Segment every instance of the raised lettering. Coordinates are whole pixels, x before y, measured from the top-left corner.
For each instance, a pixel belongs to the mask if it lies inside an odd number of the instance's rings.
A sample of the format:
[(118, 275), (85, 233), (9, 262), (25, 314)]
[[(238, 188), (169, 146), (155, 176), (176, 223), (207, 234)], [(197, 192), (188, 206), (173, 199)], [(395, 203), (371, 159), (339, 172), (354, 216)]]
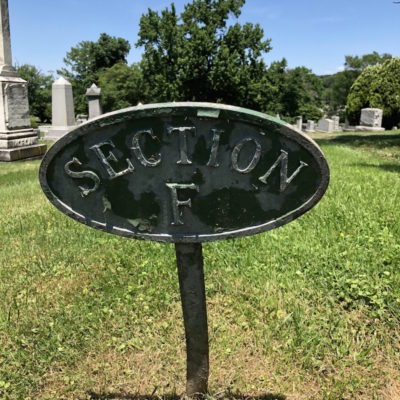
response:
[(302, 168), (303, 168), (309, 165), (304, 162), (300, 160), (300, 165), (293, 173), (289, 178), (287, 177), (288, 161), (288, 154), (285, 150), (281, 150), (281, 154), (275, 162), (267, 172), (261, 177), (258, 179), (265, 184), (267, 184), (267, 180), (272, 173), (277, 167), (280, 163), (281, 168), (280, 169), (280, 192), (283, 192), (293, 180), (300, 172)]
[(157, 138), (153, 133), (152, 129), (148, 129), (146, 130), (141, 130), (136, 133), (133, 138), (132, 145), (131, 149), (132, 149), (135, 155), (141, 164), (146, 167), (154, 167), (160, 164), (161, 160), (161, 154), (158, 154), (155, 159), (152, 155), (150, 159), (145, 157), (142, 150), (140, 146), (140, 136), (145, 134), (151, 137), (151, 139), (156, 140)]
[(212, 129), (211, 131), (213, 134), (212, 144), (210, 158), (207, 164), (207, 166), (214, 167), (219, 167), (219, 164), (217, 160), (217, 156), (219, 147), (220, 137), (223, 132), (225, 131), (217, 129)]
[(175, 226), (184, 225), (182, 217), (182, 211), (178, 208), (184, 206), (191, 207), (191, 200), (190, 198), (186, 200), (180, 201), (178, 198), (178, 190), (184, 189), (188, 189), (195, 190), (199, 193), (199, 186), (193, 183), (187, 184), (170, 183), (166, 183), (166, 186), (170, 189), (171, 193), (172, 210), (173, 220), (174, 221), (170, 224)]
[[(261, 146), (260, 142), (256, 139), (252, 138), (245, 138), (239, 142), (234, 148), (232, 152), (231, 158), (232, 164), (234, 170), (241, 173), (246, 174), (252, 171), (256, 166), (260, 159), (261, 155)], [(238, 164), (238, 160), (240, 152), (242, 148), (245, 144), (253, 141), (256, 146), (255, 152), (252, 159), (248, 165), (244, 168), (239, 168)]]
[(110, 179), (114, 179), (121, 176), (125, 175), (134, 171), (134, 167), (129, 159), (125, 159), (128, 165), (128, 168), (119, 172), (115, 171), (109, 162), (109, 161), (118, 162), (118, 160), (112, 151), (109, 151), (107, 157), (103, 152), (101, 148), (104, 146), (109, 146), (115, 148), (114, 144), (110, 139), (109, 141), (103, 142), (93, 146), (89, 149), (93, 150), (98, 158), (104, 166), (107, 172), (110, 177)]
[(167, 130), (168, 134), (173, 134), (174, 132), (178, 132), (179, 136), (179, 143), (180, 161), (179, 159), (176, 164), (189, 165), (193, 163), (188, 159), (188, 145), (187, 134), (191, 132), (194, 136), (196, 134), (196, 130), (193, 126), (191, 127), (168, 127)]
[(93, 180), (94, 186), (91, 188), (83, 186), (78, 186), (82, 197), (85, 197), (98, 189), (100, 184), (100, 180), (97, 174), (92, 171), (88, 170), (78, 172), (70, 170), (70, 166), (74, 164), (81, 166), (82, 164), (78, 159), (74, 157), (73, 159), (65, 164), (64, 169), (67, 175), (75, 179), (82, 178), (87, 178)]

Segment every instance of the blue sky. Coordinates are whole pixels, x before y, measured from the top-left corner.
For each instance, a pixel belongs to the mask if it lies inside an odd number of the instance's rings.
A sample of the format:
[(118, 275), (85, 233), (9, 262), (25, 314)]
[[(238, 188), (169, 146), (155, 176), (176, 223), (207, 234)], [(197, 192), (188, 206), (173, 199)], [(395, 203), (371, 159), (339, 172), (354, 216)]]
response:
[[(249, 22), (258, 23), (263, 27), (265, 36), (272, 39), (273, 50), (265, 56), (266, 63), (286, 57), (290, 67), (304, 65), (318, 74), (334, 73), (342, 69), (345, 55), (360, 55), (374, 51), (391, 53), (395, 56), (400, 56), (400, 5), (393, 4), (393, 0), (247, 0), (239, 19), (240, 23)], [(40, 68), (43, 72), (55, 71), (63, 66), (63, 58), (68, 50), (82, 40), (97, 40), (101, 32), (127, 39), (133, 46), (128, 58), (129, 63), (140, 60), (142, 50), (135, 48), (140, 17), (149, 7), (155, 10), (161, 10), (170, 4), (171, 0), (150, 0), (144, 1), (126, 0), (9, 0), (13, 62), (19, 64), (30, 63)], [(176, 0), (174, 3), (180, 12), (187, 0)]]

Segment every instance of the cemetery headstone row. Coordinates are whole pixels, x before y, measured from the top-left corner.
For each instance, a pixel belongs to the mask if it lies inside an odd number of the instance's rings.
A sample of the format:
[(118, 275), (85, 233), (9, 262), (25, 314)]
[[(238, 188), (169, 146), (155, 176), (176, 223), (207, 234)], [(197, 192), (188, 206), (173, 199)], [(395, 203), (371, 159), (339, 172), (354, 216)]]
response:
[(318, 121), (317, 126), (313, 120), (308, 120), (306, 124), (303, 127), (302, 117), (298, 117), (296, 121), (296, 125), (294, 127), (299, 130), (308, 133), (312, 133), (316, 131), (326, 133), (334, 132), (338, 132), (342, 130), (339, 124), (339, 116), (333, 116), (331, 119), (323, 118)]

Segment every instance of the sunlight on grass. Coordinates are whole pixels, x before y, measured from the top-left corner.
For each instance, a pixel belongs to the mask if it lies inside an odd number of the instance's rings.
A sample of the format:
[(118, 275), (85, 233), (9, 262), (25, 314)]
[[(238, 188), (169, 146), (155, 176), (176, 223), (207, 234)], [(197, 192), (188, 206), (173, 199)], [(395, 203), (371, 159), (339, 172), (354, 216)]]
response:
[[(368, 145), (355, 146), (352, 142), (325, 139), (320, 141), (331, 168), (331, 184), (324, 198), (313, 210), (289, 225), (257, 236), (204, 245), (205, 268), (210, 340), (210, 398), (235, 398), (276, 393), (283, 399), (383, 399), (400, 393), (400, 328), (400, 163), (397, 157), (382, 157), (380, 140), (369, 140)], [(185, 380), (185, 358), (184, 335), (173, 246), (125, 239), (109, 235), (81, 225), (57, 211), (41, 193), (37, 177), (39, 162), (0, 164), (0, 398), (44, 399), (67, 398), (126, 398), (135, 394), (160, 396), (183, 393)], [(394, 154), (399, 151), (395, 136), (383, 146)]]

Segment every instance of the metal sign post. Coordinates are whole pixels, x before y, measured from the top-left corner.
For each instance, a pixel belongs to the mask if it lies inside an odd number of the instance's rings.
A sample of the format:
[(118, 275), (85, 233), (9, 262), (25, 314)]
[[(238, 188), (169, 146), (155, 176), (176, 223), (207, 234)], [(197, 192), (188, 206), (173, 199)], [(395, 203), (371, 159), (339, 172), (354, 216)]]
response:
[(55, 143), (44, 157), (40, 169), (39, 178), (44, 193), (59, 210), (80, 222), (100, 230), (125, 237), (175, 243), (176, 256), (187, 346), (187, 397), (197, 397), (206, 394), (209, 366), (206, 303), (201, 243), (256, 234), (276, 228), (292, 221), (313, 207), (324, 196), (329, 180), (329, 168), (323, 153), (312, 140), (279, 119), (254, 111), (226, 105), (206, 103), (167, 103), (140, 106), (103, 115), (77, 127)]
[(187, 372), (186, 393), (188, 397), (195, 397), (199, 395), (207, 393), (208, 378), (209, 372), (209, 354), (206, 301), (203, 266), (202, 243), (176, 243), (175, 248), (181, 298), (183, 313), (186, 341), (187, 363)]

